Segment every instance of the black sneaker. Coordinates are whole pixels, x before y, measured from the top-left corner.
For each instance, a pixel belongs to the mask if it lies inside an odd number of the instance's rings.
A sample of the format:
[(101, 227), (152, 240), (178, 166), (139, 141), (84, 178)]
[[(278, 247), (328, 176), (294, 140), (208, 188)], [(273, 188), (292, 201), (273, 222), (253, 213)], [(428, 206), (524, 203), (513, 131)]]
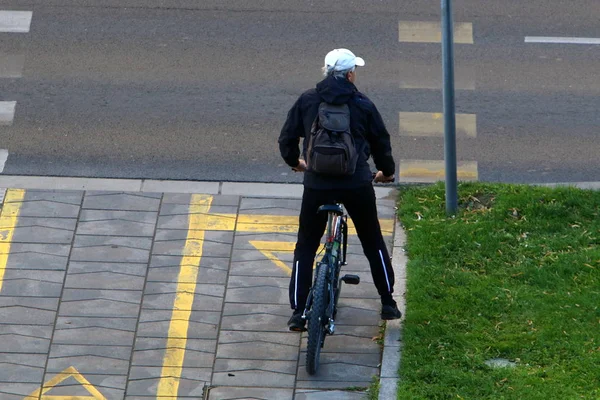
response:
[(392, 320), (401, 318), (402, 314), (398, 308), (396, 304), (391, 305), (389, 304), (384, 304), (382, 305), (381, 314), (381, 319), (384, 320)]
[(302, 316), (302, 311), (297, 311), (299, 312), (294, 311), (287, 324), (290, 331), (294, 331), (301, 332), (306, 331), (305, 324), (306, 326), (306, 321)]

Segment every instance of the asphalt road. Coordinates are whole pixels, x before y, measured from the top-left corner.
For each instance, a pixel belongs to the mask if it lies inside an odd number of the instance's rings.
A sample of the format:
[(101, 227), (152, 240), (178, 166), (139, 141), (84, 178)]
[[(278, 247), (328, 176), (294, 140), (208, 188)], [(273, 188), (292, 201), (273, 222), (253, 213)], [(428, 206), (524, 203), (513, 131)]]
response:
[[(0, 78), (0, 101), (17, 101), (13, 124), (0, 127), (0, 149), (9, 150), (3, 174), (276, 182), (297, 182), (301, 179), (280, 160), (276, 141), (287, 112), (299, 94), (321, 80), (320, 69), (325, 53), (335, 47), (348, 47), (366, 60), (367, 66), (359, 70), (357, 86), (377, 104), (391, 133), (396, 160), (443, 160), (443, 138), (401, 135), (399, 112), (441, 113), (442, 107), (441, 89), (403, 86), (408, 81), (426, 86), (428, 79), (416, 77), (426, 69), (441, 75), (441, 44), (399, 42), (399, 21), (440, 21), (438, 1), (279, 1), (105, 0), (0, 0), (0, 10), (24, 10), (34, 12), (29, 33), (0, 33), (0, 54), (23, 57), (22, 77)], [(525, 36), (548, 36), (600, 38), (600, 3), (596, 0), (565, 1), (561, 0), (506, 1), (454, 0), (455, 21), (473, 23), (473, 44), (456, 44), (456, 73), (472, 87), (457, 90), (457, 112), (476, 115), (477, 137), (458, 138), (458, 159), (477, 162), (479, 181), (532, 182), (600, 181), (600, 73), (600, 45), (548, 44), (524, 43)]]

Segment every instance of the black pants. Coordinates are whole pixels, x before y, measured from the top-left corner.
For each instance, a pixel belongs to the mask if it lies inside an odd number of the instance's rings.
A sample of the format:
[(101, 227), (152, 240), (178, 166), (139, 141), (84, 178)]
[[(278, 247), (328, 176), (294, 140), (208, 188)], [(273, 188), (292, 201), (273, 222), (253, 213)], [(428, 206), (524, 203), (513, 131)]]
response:
[(304, 187), (299, 223), (298, 237), (295, 249), (292, 274), (289, 289), (290, 302), (292, 309), (303, 310), (305, 306), (309, 290), (312, 284), (312, 274), (315, 256), (318, 249), (327, 224), (327, 213), (316, 213), (320, 205), (336, 202), (343, 203), (347, 212), (354, 224), (365, 255), (368, 260), (375, 285), (380, 296), (387, 295), (393, 293), (394, 274), (389, 255), (382, 234), (377, 214), (376, 201), (373, 185), (369, 185), (355, 189), (339, 190), (317, 190)]

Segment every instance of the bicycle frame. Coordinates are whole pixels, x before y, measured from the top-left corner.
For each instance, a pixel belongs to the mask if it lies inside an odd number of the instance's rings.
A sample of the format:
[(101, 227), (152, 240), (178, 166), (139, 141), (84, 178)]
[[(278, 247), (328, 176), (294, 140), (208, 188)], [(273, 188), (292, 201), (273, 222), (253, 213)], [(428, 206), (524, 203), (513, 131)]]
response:
[[(341, 283), (339, 277), (341, 266), (346, 264), (347, 248), (347, 234), (348, 228), (347, 221), (347, 217), (343, 212), (343, 208), (339, 203), (334, 206), (323, 206), (321, 209), (328, 212), (327, 226), (325, 236), (325, 254), (322, 260), (318, 263), (316, 268), (327, 268), (327, 284), (329, 295), (329, 300), (327, 305), (325, 327), (329, 335), (335, 332), (335, 323), (334, 318), (339, 297)], [(305, 312), (311, 308), (313, 295), (313, 288), (311, 287), (308, 297)]]

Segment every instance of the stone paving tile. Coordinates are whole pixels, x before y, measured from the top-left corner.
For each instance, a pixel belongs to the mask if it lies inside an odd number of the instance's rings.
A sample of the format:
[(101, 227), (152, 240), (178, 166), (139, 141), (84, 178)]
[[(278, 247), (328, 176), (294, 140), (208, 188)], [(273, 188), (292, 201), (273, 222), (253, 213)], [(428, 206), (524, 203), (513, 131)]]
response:
[[(163, 216), (176, 216), (174, 215), (187, 216), (193, 214), (190, 209), (190, 203), (181, 204), (171, 203), (163, 203), (160, 210), (160, 215)], [(202, 214), (218, 215), (229, 216), (235, 216), (238, 211), (238, 204), (224, 205), (219, 205), (215, 204), (213, 199), (208, 213), (199, 213)], [(188, 226), (185, 225), (179, 228), (184, 229)]]
[[(301, 199), (276, 199), (254, 198), (249, 198), (243, 197), (240, 206), (240, 213), (247, 214), (258, 214), (281, 215), (295, 215), (299, 214), (301, 203)], [(277, 214), (278, 211), (281, 214)], [(285, 214), (281, 213), (285, 212)]]
[[(113, 356), (107, 356), (89, 355), (83, 351), (89, 351), (89, 349), (81, 348), (82, 354), (78, 355), (58, 357), (54, 357), (51, 350), (46, 369), (47, 373), (54, 374), (59, 373), (71, 366), (75, 366), (80, 373), (87, 376), (89, 374), (111, 375), (126, 376), (129, 369), (129, 359), (130, 347), (127, 352), (120, 348), (118, 353), (113, 349)], [(122, 354), (126, 354), (128, 358), (124, 359), (120, 358)], [(67, 346), (74, 348), (80, 346)], [(95, 346), (101, 348), (105, 346)]]
[(295, 400), (361, 400), (365, 400), (367, 393), (363, 391), (351, 391), (329, 390), (305, 390), (301, 389), (296, 391)]
[(0, 388), (6, 383), (35, 383), (40, 384), (42, 380), (47, 356), (46, 354), (26, 354), (4, 353), (0, 359)]
[[(143, 338), (166, 338), (168, 334), (170, 323), (172, 316), (172, 310), (153, 310), (143, 309), (140, 316), (137, 336)], [(203, 311), (193, 310), (190, 315), (187, 337), (191, 339), (216, 339), (218, 334), (218, 326), (220, 317), (220, 313), (215, 311)]]
[[(177, 283), (173, 282), (148, 282), (145, 289), (145, 295), (164, 294), (175, 294), (177, 291)], [(224, 295), (225, 287), (224, 285), (210, 284), (196, 284), (195, 291), (195, 296), (202, 295), (210, 296), (214, 297), (218, 299), (222, 299)]]
[[(237, 400), (241, 399), (258, 400), (294, 400), (294, 395), (293, 390), (289, 389), (254, 388), (250, 388), (246, 387), (242, 388), (238, 387), (215, 387), (210, 389), (208, 400)], [(337, 399), (331, 398), (328, 400), (335, 400)]]
[[(153, 282), (148, 282), (146, 288), (143, 301), (143, 309), (168, 310), (172, 310), (175, 298), (177, 285), (176, 283)], [(193, 310), (210, 311), (221, 311), (224, 292), (224, 286), (220, 285), (197, 284), (192, 307)]]
[(42, 201), (40, 200), (54, 201), (66, 204), (76, 205), (80, 205), (84, 192), (82, 191), (56, 190), (58, 191), (47, 190), (27, 189), (25, 192), (25, 201)]
[(25, 297), (45, 297), (49, 298), (56, 297), (60, 297), (65, 273), (64, 271), (20, 269), (10, 269), (5, 272), (2, 289), (0, 296)]
[[(326, 337), (324, 348), (322, 350), (323, 352), (344, 353), (356, 353), (377, 354), (381, 354), (381, 346), (377, 343), (377, 339), (380, 335), (380, 330), (379, 326), (353, 326), (337, 324), (335, 334)], [(302, 335), (301, 348), (305, 351), (307, 343), (307, 334)]]
[[(87, 388), (67, 373), (63, 374), (59, 373), (47, 373), (44, 380), (46, 382), (56, 377), (60, 377), (67, 378), (45, 393), (45, 396), (55, 396), (59, 399), (84, 399), (94, 398)], [(116, 400), (123, 399), (126, 385), (126, 376), (94, 374), (83, 374), (82, 372), (83, 377), (99, 392), (108, 400)]]
[[(232, 246), (234, 232), (222, 231), (198, 230), (196, 231), (201, 232), (204, 234), (203, 238), (204, 244), (215, 244)], [(195, 233), (195, 230), (189, 231), (186, 229), (158, 229), (156, 233), (156, 241), (186, 241), (189, 232)], [(209, 252), (205, 252), (212, 257), (220, 257), (220, 255)], [(223, 257), (229, 257), (229, 253), (228, 253)]]
[(62, 199), (54, 200), (29, 200), (26, 191), (26, 196), (19, 209), (19, 215), (23, 217), (61, 218), (77, 218), (79, 213), (80, 203), (74, 204), (65, 203)]
[(337, 321), (341, 324), (349, 325), (372, 326), (378, 326), (380, 319), (380, 312), (381, 304), (379, 300), (371, 299), (360, 299), (340, 298), (338, 305)]
[(85, 195), (82, 208), (87, 209), (110, 210), (135, 211), (158, 211), (162, 195), (161, 193), (117, 192), (106, 192), (88, 191)]
[(251, 242), (275, 242), (273, 247), (260, 247), (266, 250), (275, 250), (280, 242), (286, 242), (295, 245), (297, 237), (296, 233), (279, 233), (275, 232), (269, 233), (236, 233), (235, 236), (234, 248), (236, 251), (243, 250), (249, 250), (254, 252), (259, 251)]
[(64, 289), (60, 310), (60, 316), (105, 317), (112, 317), (117, 315), (121, 317), (131, 317), (133, 318), (138, 317), (142, 294), (141, 290), (135, 291), (126, 290), (86, 289)]
[(286, 388), (293, 388), (295, 379), (297, 361), (242, 360), (238, 359), (217, 359), (215, 362), (212, 384), (216, 386), (257, 387)]
[(52, 218), (30, 217), (19, 216), (16, 227), (14, 231), (11, 243), (41, 243), (64, 244), (71, 244), (77, 220), (74, 218)]
[(142, 263), (148, 262), (152, 242), (151, 238), (133, 237), (82, 236), (77, 235), (74, 242), (71, 257), (71, 261), (88, 261), (111, 262)]
[[(154, 244), (153, 255), (177, 256), (188, 255), (194, 256), (195, 249), (191, 252), (185, 248), (187, 231), (177, 230), (158, 230)], [(202, 243), (202, 253), (215, 257), (229, 257), (231, 253), (231, 244), (233, 232), (215, 232), (205, 231)]]
[(104, 289), (127, 290), (143, 290), (147, 266), (143, 264), (112, 263), (90, 262), (71, 262), (69, 265), (69, 271), (65, 281), (64, 287), (74, 289)]
[[(313, 376), (308, 375), (305, 368), (306, 362), (306, 352), (301, 352), (300, 354), (297, 375), (297, 388), (308, 389), (317, 389), (321, 388), (340, 389), (351, 387), (368, 387), (372, 380), (373, 376), (379, 374), (379, 364), (381, 361), (381, 354), (332, 353), (324, 352), (321, 353), (319, 370), (317, 374)], [(327, 339), (326, 339), (324, 351), (327, 346)]]
[[(137, 336), (133, 352), (132, 365), (141, 366), (162, 366), (167, 343), (167, 338), (151, 338)], [(198, 339), (188, 338), (186, 341), (186, 349), (184, 363), (185, 366), (196, 367), (212, 367), (217, 341), (216, 339)], [(209, 362), (211, 365), (200, 365)]]
[[(267, 259), (259, 253), (259, 255), (253, 255), (255, 259), (251, 260), (231, 261), (230, 274), (232, 276), (244, 276), (267, 277), (272, 277), (289, 278), (291, 275), (291, 268), (293, 260), (293, 254), (289, 253), (289, 254), (278, 253), (277, 255), (279, 259), (287, 265), (289, 269), (284, 269), (277, 266), (272, 261)], [(237, 252), (234, 252), (234, 258)]]
[(221, 330), (254, 331), (279, 332), (287, 332), (287, 321), (291, 313), (290, 305), (250, 304), (225, 303), (221, 325)]
[(131, 345), (133, 344), (137, 321), (137, 318), (115, 318), (66, 317), (58, 316), (52, 344), (93, 345), (118, 346)]
[(0, 325), (0, 353), (31, 353), (48, 354), (53, 328), (51, 325), (20, 325), (12, 324), (10, 325)]
[(157, 212), (133, 211), (97, 210), (82, 210), (77, 229), (77, 235), (106, 235), (136, 237), (152, 237), (154, 233), (157, 216)]
[(228, 303), (263, 304), (289, 304), (289, 296), (288, 292), (289, 278), (255, 277), (247, 277), (231, 276), (228, 285), (225, 300)]
[[(156, 391), (160, 380), (162, 369), (161, 367), (132, 366), (131, 369), (126, 395), (128, 399), (132, 396), (151, 396), (156, 400)], [(203, 394), (204, 386), (210, 382), (212, 370), (211, 368), (188, 368), (182, 368), (182, 373), (179, 385), (178, 398), (191, 397), (195, 399), (201, 399)]]
[(219, 334), (219, 341), (216, 356), (220, 359), (238, 359), (242, 356), (247, 359), (277, 360), (288, 361), (293, 361), (298, 359), (299, 334), (293, 332), (281, 333), (240, 331), (227, 331), (221, 330)]
[(29, 395), (41, 387), (42, 383), (42, 379), (40, 377), (40, 381), (35, 383), (20, 383), (4, 382), (0, 382), (0, 398), (3, 400), (22, 400)]
[[(164, 364), (165, 349), (160, 349), (158, 350), (145, 350), (135, 351), (132, 363), (132, 365), (139, 366), (174, 366), (170, 365)], [(210, 353), (194, 351), (186, 348), (185, 357), (186, 364), (199, 368), (212, 368), (214, 360), (214, 354)]]
[(10, 250), (10, 256), (8, 259), (6, 269), (23, 269), (46, 270), (65, 270), (67, 265), (71, 245), (51, 244), (12, 243)]
[[(216, 257), (206, 254), (201, 257), (199, 266), (204, 268), (220, 269), (218, 270), (228, 271), (229, 267), (229, 257)], [(181, 256), (169, 256), (153, 255), (150, 262), (149, 268), (172, 267), (180, 268), (183, 257)], [(187, 266), (198, 266), (196, 261), (192, 264), (184, 264)]]
[[(252, 250), (246, 250), (242, 251), (238, 250), (234, 250), (231, 256), (231, 262), (234, 263), (246, 261), (252, 262), (256, 262), (266, 260), (273, 265), (273, 268), (277, 268), (274, 263), (270, 260), (263, 254), (257, 249)], [(273, 253), (275, 256), (288, 265), (291, 266), (293, 261), (293, 252), (279, 252)]]
[[(157, 226), (158, 229), (173, 230), (187, 230), (189, 225), (189, 214), (185, 214), (163, 215), (159, 215)], [(236, 211), (232, 211), (227, 217), (225, 214), (220, 214), (220, 218), (228, 222), (228, 225), (233, 227), (236, 219), (235, 212)], [(207, 214), (216, 214), (211, 211)]]
[[(195, 282), (190, 282), (190, 279), (185, 279), (179, 280), (179, 273), (181, 269), (181, 265), (154, 267), (150, 267), (147, 279), (148, 283), (153, 282), (158, 282), (175, 283), (179, 282), (186, 283), (210, 284), (225, 285), (227, 281), (227, 274), (226, 265), (228, 261), (225, 259), (210, 260), (205, 263), (206, 259), (204, 256), (198, 268), (197, 276)], [(212, 263), (218, 262), (220, 263), (219, 268), (203, 267), (203, 264), (209, 264), (212, 260)]]
[[(164, 193), (163, 200), (163, 204), (178, 204), (189, 205), (191, 201), (192, 194), (174, 193)], [(240, 201), (240, 196), (234, 195), (214, 195), (210, 206), (237, 206)]]
[(53, 325), (58, 305), (58, 298), (26, 297), (0, 297), (0, 325), (10, 324), (19, 325)]

